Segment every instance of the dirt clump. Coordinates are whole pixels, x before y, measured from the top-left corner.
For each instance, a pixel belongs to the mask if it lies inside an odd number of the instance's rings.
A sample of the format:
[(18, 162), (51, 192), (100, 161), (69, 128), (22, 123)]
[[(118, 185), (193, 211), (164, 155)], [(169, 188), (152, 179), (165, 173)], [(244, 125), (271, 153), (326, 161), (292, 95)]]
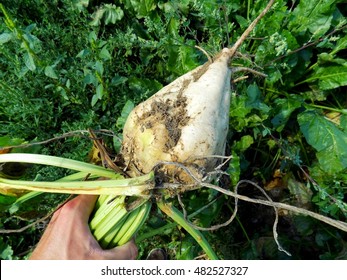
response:
[(181, 136), (181, 130), (188, 122), (190, 118), (187, 114), (186, 105), (187, 107), (187, 99), (180, 93), (174, 102), (169, 98), (165, 100), (157, 101), (153, 102), (151, 106), (151, 110), (143, 114), (142, 117), (143, 122), (146, 129), (152, 128), (155, 124), (159, 122), (164, 124), (167, 131), (168, 136), (168, 140), (165, 145), (166, 152), (176, 146)]

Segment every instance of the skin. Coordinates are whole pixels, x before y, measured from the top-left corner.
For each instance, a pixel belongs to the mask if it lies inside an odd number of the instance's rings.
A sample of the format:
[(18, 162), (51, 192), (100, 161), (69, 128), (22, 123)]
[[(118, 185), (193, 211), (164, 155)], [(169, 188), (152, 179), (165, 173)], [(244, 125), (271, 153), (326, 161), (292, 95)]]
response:
[(95, 239), (90, 231), (88, 224), (89, 217), (94, 207), (97, 197), (93, 195), (79, 195), (57, 210), (53, 216), (37, 246), (30, 257), (31, 260), (119, 260), (124, 259), (131, 260), (136, 259), (138, 252), (136, 244), (132, 240), (124, 245), (108, 250), (103, 250)]

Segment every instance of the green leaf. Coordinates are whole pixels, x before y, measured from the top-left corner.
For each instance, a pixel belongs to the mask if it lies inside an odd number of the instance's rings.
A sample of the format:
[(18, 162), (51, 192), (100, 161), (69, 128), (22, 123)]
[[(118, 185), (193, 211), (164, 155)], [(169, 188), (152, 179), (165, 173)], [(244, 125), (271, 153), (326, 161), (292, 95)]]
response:
[(234, 151), (232, 151), (232, 158), (228, 167), (228, 173), (230, 176), (231, 182), (234, 187), (238, 182), (240, 180), (241, 168), (240, 158), (238, 154)]
[(320, 0), (318, 1), (300, 1), (298, 5), (292, 13), (291, 21), (289, 23), (289, 29), (291, 29), (292, 33), (297, 33), (295, 34), (306, 32), (308, 29), (314, 38), (318, 38), (327, 32), (331, 26), (331, 22), (333, 18), (333, 12), (336, 8), (335, 5), (337, 1), (335, 0)]
[(95, 26), (100, 26), (101, 24), (101, 19), (103, 19), (106, 25), (111, 24), (109, 23), (115, 24), (115, 23), (123, 18), (124, 14), (123, 10), (119, 7), (113, 4), (106, 4), (102, 6), (93, 14), (93, 19), (90, 25)]
[(104, 67), (102, 62), (100, 61), (96, 61), (94, 67), (98, 74), (102, 76), (104, 72)]
[(104, 86), (101, 84), (99, 84), (96, 89), (96, 94), (99, 100), (101, 100), (104, 94)]
[(3, 44), (9, 42), (13, 37), (11, 33), (3, 33), (1, 34), (0, 35), (0, 44)]
[(0, 198), (0, 207), (6, 205), (11, 205), (16, 199), (16, 197), (2, 195), (1, 193)]
[(329, 53), (322, 53), (318, 55), (318, 64), (324, 66), (324, 64), (332, 64), (343, 65), (347, 66), (347, 61), (341, 58), (335, 58), (335, 56)]
[(56, 88), (59, 93), (60, 93), (64, 100), (69, 100), (69, 97), (68, 97), (65, 89), (61, 86), (57, 86), (57, 88)]
[(97, 35), (95, 31), (91, 31), (88, 36), (88, 41), (91, 43), (95, 43), (97, 40)]
[(116, 76), (112, 78), (111, 83), (113, 86), (117, 86), (122, 84), (126, 82), (128, 79), (128, 78), (118, 75), (116, 75)]
[(192, 237), (188, 235), (182, 240), (180, 245), (180, 249), (177, 254), (176, 258), (179, 260), (190, 260), (194, 259), (194, 252), (196, 249), (195, 243), (193, 238)]
[(84, 77), (83, 82), (85, 84), (92, 84), (96, 86), (98, 82), (97, 78), (91, 73), (89, 73)]
[(89, 0), (74, 0), (73, 3), (74, 1), (74, 5), (80, 12), (83, 11), (87, 6), (88, 8), (89, 2)]
[(121, 115), (117, 120), (116, 125), (119, 129), (122, 129), (126, 121), (128, 116), (134, 107), (134, 103), (130, 100), (128, 100), (125, 104), (122, 110)]
[(347, 35), (345, 35), (345, 36), (339, 39), (336, 43), (336, 45), (334, 49), (331, 53), (331, 55), (333, 55), (340, 51), (341, 50), (343, 50), (347, 48)]
[(36, 70), (36, 66), (34, 60), (32, 56), (29, 52), (25, 52), (23, 56), (24, 62), (26, 66), (29, 70), (34, 72)]
[(24, 141), (23, 139), (15, 138), (10, 138), (12, 137), (5, 135), (7, 136), (0, 136), (0, 147), (13, 146), (22, 144)]
[(94, 94), (92, 98), (91, 105), (93, 108), (99, 99), (97, 95), (98, 94)]
[(98, 9), (93, 15), (93, 19), (90, 23), (91, 26), (99, 26), (101, 23), (101, 19), (103, 18), (105, 11), (106, 10), (102, 7)]
[(301, 130), (304, 135), (307, 142), (317, 151), (316, 155), (322, 169), (328, 173), (333, 174), (341, 171), (347, 168), (347, 133), (339, 130), (337, 126), (314, 111), (306, 111), (298, 115), (298, 120)]
[(119, 7), (114, 6), (116, 5), (110, 4), (106, 4), (105, 7), (105, 23), (106, 25), (110, 23), (115, 24), (115, 23), (123, 18), (124, 14), (123, 10)]
[(51, 66), (46, 66), (45, 69), (45, 74), (48, 78), (49, 77), (53, 79), (58, 79), (58, 77), (56, 73), (55, 72), (54, 68)]
[(107, 48), (107, 46), (104, 46), (101, 50), (99, 54), (99, 58), (100, 58), (106, 61), (106, 60), (110, 60), (112, 57), (110, 53)]
[(247, 107), (246, 104), (246, 98), (243, 94), (242, 96), (235, 97), (231, 99), (230, 120), (230, 124), (233, 130), (240, 131), (248, 124), (248, 119), (245, 117), (251, 112), (251, 108)]
[(167, 66), (170, 72), (173, 72), (179, 75), (181, 75), (193, 69), (198, 66), (197, 60), (196, 59), (196, 55), (195, 51), (193, 47), (188, 45), (183, 45), (171, 44), (167, 46), (168, 58), (168, 62)]
[(84, 49), (78, 53), (76, 57), (81, 58), (83, 58), (87, 56), (91, 53), (89, 49)]
[(347, 84), (347, 65), (343, 65), (345, 66), (337, 66), (321, 67), (317, 68), (317, 69), (313, 75), (307, 79), (306, 78), (306, 82), (309, 82), (318, 81), (318, 85), (321, 90), (327, 90), (337, 88), (341, 86), (346, 86)]
[(31, 24), (26, 27), (25, 30), (26, 33), (29, 34), (35, 29), (37, 25), (34, 23), (35, 24)]
[(10, 245), (6, 244), (3, 240), (3, 237), (0, 236), (0, 259), (3, 260), (11, 260), (13, 255), (13, 251)]
[(254, 140), (252, 136), (248, 135), (245, 135), (241, 137), (240, 141), (237, 142), (236, 145), (234, 145), (233, 149), (236, 149), (238, 151), (243, 152), (247, 150), (254, 142)]
[(238, 23), (239, 24), (241, 29), (244, 30), (248, 27), (250, 22), (246, 19), (243, 17), (239, 15), (235, 15), (235, 18)]
[(246, 106), (253, 109), (256, 109), (264, 113), (268, 113), (270, 110), (270, 109), (266, 104), (262, 102), (261, 97), (261, 93), (257, 85), (255, 84), (248, 86), (247, 91), (248, 101), (247, 99)]
[(141, 96), (148, 96), (153, 94), (159, 90), (163, 87), (162, 84), (157, 81), (150, 79), (142, 79), (134, 77), (130, 77), (128, 80), (129, 84), (129, 88)]
[(130, 0), (132, 6), (137, 13), (137, 17), (140, 18), (147, 16), (150, 12), (156, 8), (156, 3), (155, 5), (154, 0), (145, 0), (141, 1), (135, 0)]
[(345, 133), (347, 133), (347, 114), (344, 114), (340, 116), (340, 126)]
[(276, 115), (272, 118), (271, 122), (276, 130), (279, 132), (282, 131), (294, 110), (295, 110), (301, 106), (302, 102), (296, 99), (290, 98), (285, 98), (281, 99), (276, 99), (275, 102), (275, 109)]

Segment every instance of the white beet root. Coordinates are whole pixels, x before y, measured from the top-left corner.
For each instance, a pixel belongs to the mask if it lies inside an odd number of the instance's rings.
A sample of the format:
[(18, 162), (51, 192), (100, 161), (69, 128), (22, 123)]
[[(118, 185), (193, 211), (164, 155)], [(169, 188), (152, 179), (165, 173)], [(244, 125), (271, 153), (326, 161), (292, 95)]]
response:
[[(207, 63), (185, 74), (163, 88), (154, 95), (134, 108), (127, 119), (123, 132), (123, 143), (121, 152), (126, 165), (134, 175), (150, 172), (155, 165), (161, 161), (178, 162), (195, 167), (193, 171), (197, 176), (197, 169), (211, 170), (215, 167), (216, 159), (210, 156), (217, 155), (224, 155), (226, 137), (228, 132), (230, 99), (230, 87), (231, 71), (228, 66), (230, 55), (230, 49), (223, 49), (217, 56), (213, 63)], [(166, 168), (165, 172), (172, 176), (178, 176), (181, 181), (187, 181), (187, 177), (181, 174), (183, 173), (172, 166)]]

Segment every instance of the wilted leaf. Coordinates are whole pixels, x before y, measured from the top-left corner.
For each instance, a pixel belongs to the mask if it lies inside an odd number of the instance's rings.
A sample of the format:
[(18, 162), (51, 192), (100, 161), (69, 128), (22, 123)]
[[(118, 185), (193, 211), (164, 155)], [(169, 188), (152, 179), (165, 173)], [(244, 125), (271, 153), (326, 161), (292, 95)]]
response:
[(342, 131), (335, 125), (314, 111), (306, 111), (298, 115), (298, 120), (301, 130), (304, 135), (306, 140), (311, 146), (317, 150), (317, 154), (316, 154), (322, 169), (331, 174), (337, 172), (341, 171), (347, 167), (347, 133)]
[(332, 122), (338, 126), (340, 126), (340, 122), (341, 114), (340, 112), (327, 112), (329, 113), (325, 113), (325, 117)]
[(21, 190), (13, 188), (3, 187), (0, 185), (0, 194), (5, 195), (3, 196), (19, 197), (27, 193), (29, 192), (25, 190)]
[(270, 191), (274, 189), (281, 188), (285, 187), (284, 186), (283, 179), (283, 174), (280, 169), (276, 169), (273, 173), (272, 178), (269, 182), (268, 181), (264, 187), (265, 190)]
[(306, 204), (310, 203), (312, 195), (312, 192), (309, 187), (308, 187), (304, 184), (298, 181), (291, 177), (289, 177), (287, 181), (287, 186), (291, 194), (295, 196), (296, 201), (300, 206), (304, 206)]
[(267, 182), (267, 183), (264, 187), (264, 188), (266, 191), (270, 191), (274, 189), (278, 189), (283, 187), (283, 182), (282, 178), (273, 178), (271, 181)]

